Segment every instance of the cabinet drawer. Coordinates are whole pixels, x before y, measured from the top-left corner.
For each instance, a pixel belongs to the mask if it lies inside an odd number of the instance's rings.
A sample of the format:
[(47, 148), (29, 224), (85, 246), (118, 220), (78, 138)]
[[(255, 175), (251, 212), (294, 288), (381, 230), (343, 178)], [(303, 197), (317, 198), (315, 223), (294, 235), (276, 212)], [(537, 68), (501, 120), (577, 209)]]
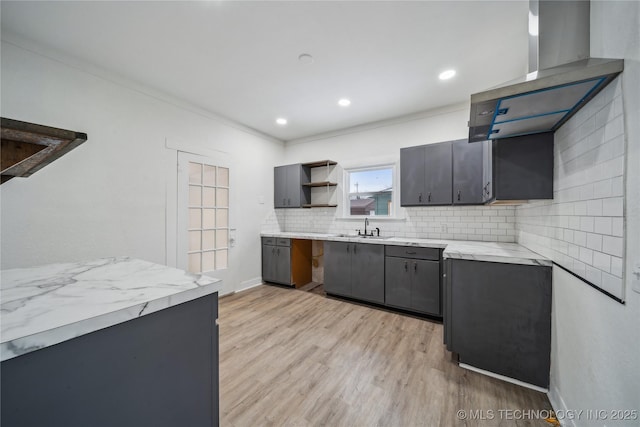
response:
[(269, 245), (276, 245), (276, 238), (272, 237), (263, 237), (262, 240), (262, 244)]
[(433, 260), (438, 261), (440, 258), (440, 249), (436, 248), (415, 247), (397, 246), (385, 246), (385, 252), (386, 256), (402, 257), (406, 258), (419, 259)]
[(276, 241), (276, 245), (279, 246), (290, 246), (291, 244), (291, 240), (287, 238), (277, 238)]

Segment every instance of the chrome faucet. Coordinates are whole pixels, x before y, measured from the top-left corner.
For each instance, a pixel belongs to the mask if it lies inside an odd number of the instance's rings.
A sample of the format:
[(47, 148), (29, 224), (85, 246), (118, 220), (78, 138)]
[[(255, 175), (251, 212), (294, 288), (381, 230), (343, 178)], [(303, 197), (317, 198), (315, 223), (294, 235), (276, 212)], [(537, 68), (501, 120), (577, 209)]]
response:
[(367, 234), (367, 226), (369, 225), (369, 221), (368, 218), (365, 218), (365, 222), (364, 233), (365, 237)]

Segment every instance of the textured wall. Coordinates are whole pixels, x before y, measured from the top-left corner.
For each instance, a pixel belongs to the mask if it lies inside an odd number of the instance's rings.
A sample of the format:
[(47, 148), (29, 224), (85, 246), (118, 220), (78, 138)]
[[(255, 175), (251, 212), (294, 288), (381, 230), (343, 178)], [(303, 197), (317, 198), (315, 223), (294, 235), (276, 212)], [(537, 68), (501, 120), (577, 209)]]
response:
[(554, 201), (537, 202), (519, 206), (516, 211), (516, 227), (519, 233), (517, 242), (547, 257), (619, 298), (623, 298), (624, 232), (624, 181), (625, 139), (621, 79), (617, 78), (555, 133)]
[[(515, 242), (515, 206), (484, 206), (446, 207), (420, 207), (404, 208), (405, 220), (378, 220), (370, 217), (370, 228), (380, 227), (382, 236), (394, 236), (398, 237), (508, 242)], [(332, 233), (355, 233), (356, 229), (364, 230), (364, 219), (343, 219), (336, 216), (337, 208), (315, 208), (313, 209), (280, 209), (270, 216), (264, 224), (262, 231), (278, 231)]]

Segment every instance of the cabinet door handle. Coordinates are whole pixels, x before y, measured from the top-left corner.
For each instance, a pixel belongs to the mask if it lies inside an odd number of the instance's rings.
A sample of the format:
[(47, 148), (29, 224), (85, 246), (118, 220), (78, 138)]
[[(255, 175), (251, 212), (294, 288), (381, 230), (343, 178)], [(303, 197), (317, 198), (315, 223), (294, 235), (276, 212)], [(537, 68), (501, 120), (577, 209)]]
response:
[(280, 254), (280, 250), (278, 247), (277, 252), (278, 257)]
[(414, 262), (414, 272), (417, 272), (417, 262)]
[(457, 196), (457, 200), (460, 201), (461, 199), (461, 190), (458, 190)]
[(347, 245), (346, 248), (347, 253), (351, 252), (350, 251), (350, 245)]
[(428, 202), (431, 202), (431, 192), (429, 192), (428, 195)]
[(417, 253), (414, 251), (406, 251), (406, 254), (412, 255)]
[(404, 261), (404, 267), (405, 271), (408, 271), (408, 262), (406, 261)]
[(423, 197), (422, 193), (419, 193), (419, 202), (422, 202), (422, 197)]
[(287, 199), (287, 205), (290, 205), (291, 204), (290, 199), (291, 198)]

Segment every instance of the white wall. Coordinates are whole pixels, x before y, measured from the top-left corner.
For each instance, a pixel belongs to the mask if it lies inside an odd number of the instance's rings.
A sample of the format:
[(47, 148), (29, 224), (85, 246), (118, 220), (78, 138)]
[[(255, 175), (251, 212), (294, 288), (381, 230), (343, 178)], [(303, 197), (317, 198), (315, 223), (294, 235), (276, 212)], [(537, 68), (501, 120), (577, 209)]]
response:
[[(3, 39), (2, 48), (2, 116), (87, 133), (88, 142), (27, 178), (15, 178), (1, 186), (2, 269), (104, 257), (124, 255), (175, 266), (177, 148), (205, 155), (210, 154), (227, 159), (231, 169), (231, 226), (236, 228), (237, 245), (230, 250), (229, 269), (225, 274), (225, 293), (259, 280), (261, 273), (259, 233), (262, 221), (273, 208), (272, 168), (283, 157), (283, 144), (244, 130), (166, 97), (104, 73), (98, 76), (92, 68), (58, 55), (53, 59), (33, 51), (34, 47), (25, 42), (29, 50)], [(257, 201), (264, 197), (264, 205)]]
[[(552, 346), (550, 398), (555, 409), (593, 410), (640, 409), (640, 294), (632, 290), (633, 266), (640, 261), (640, 182), (637, 175), (640, 162), (640, 38), (640, 2), (591, 2), (591, 57), (625, 58), (625, 69), (622, 75), (622, 85), (627, 141), (627, 176), (625, 193), (626, 213), (626, 270), (625, 284), (626, 304), (622, 305), (605, 296), (562, 270), (555, 268), (553, 277)], [(574, 425), (623, 426), (638, 425), (638, 421), (619, 422), (608, 420), (589, 420), (584, 416)], [(573, 423), (569, 420), (565, 420), (566, 426)]]

